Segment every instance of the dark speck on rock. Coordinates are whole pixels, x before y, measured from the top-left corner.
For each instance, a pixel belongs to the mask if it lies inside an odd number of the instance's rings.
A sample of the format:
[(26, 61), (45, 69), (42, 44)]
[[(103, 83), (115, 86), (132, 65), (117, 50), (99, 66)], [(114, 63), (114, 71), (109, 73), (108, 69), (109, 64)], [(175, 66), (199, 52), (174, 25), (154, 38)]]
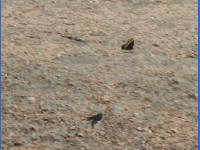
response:
[(87, 118), (89, 122), (91, 120), (92, 121), (91, 124), (93, 128), (95, 124), (102, 119), (103, 115), (103, 114), (100, 113), (98, 114)]

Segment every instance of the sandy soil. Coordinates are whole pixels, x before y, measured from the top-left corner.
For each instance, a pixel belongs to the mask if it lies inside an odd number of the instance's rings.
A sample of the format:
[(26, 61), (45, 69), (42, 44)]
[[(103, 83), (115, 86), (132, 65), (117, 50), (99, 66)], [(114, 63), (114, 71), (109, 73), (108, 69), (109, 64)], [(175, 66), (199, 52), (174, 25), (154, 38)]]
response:
[[(1, 109), (2, 133), (2, 150), (197, 150), (197, 106), (198, 102), (197, 75), (198, 48), (197, 33), (197, 0), (2, 0), (2, 81), (2, 105)], [(103, 113), (103, 119), (92, 128), (86, 118), (99, 113)], [(135, 38), (134, 50), (130, 51), (121, 50), (120, 46), (130, 38)]]

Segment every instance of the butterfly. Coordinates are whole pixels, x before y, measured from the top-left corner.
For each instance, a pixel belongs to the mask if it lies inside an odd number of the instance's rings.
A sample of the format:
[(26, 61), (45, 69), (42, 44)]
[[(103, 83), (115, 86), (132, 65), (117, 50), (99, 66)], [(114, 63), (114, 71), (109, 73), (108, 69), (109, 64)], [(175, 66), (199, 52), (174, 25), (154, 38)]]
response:
[(134, 39), (132, 38), (128, 40), (127, 43), (123, 44), (121, 47), (121, 49), (125, 50), (129, 50), (133, 49), (134, 43)]

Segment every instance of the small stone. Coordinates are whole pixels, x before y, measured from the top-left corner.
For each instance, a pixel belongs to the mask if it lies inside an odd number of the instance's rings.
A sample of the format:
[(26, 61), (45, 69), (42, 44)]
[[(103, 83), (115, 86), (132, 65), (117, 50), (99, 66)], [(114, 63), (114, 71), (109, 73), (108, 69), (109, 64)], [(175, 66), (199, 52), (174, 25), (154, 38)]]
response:
[(126, 144), (123, 142), (118, 142), (118, 145), (122, 146)]
[(155, 43), (151, 44), (156, 47), (159, 47), (159, 45)]
[(142, 144), (145, 144), (147, 142), (143, 141), (142, 140)]
[(16, 142), (15, 141), (14, 146), (20, 146), (23, 145), (19, 142)]
[(132, 143), (132, 139), (127, 139), (129, 143)]
[(112, 106), (108, 106), (107, 105), (106, 110), (110, 111), (114, 109), (113, 108)]
[(31, 130), (29, 131), (36, 131), (37, 128), (33, 127), (28, 128)]
[(133, 116), (135, 117), (139, 117), (140, 114), (138, 113), (134, 113)]
[(140, 131), (145, 131), (140, 127), (138, 127), (137, 130)]
[(75, 130), (76, 128), (77, 127), (74, 126), (70, 127), (70, 130)]
[(12, 132), (8, 133), (7, 132), (7, 137), (10, 137), (8, 138), (13, 137), (16, 135)]
[(61, 54), (57, 54), (57, 57), (61, 57)]
[(28, 100), (32, 103), (34, 103), (36, 100), (36, 98), (34, 97), (28, 97)]
[(172, 129), (171, 132), (173, 133), (177, 133), (179, 132), (175, 129)]
[(106, 134), (103, 130), (102, 132), (101, 130), (100, 135), (105, 135)]
[(67, 137), (72, 137), (72, 134), (69, 134), (68, 132)]
[(152, 133), (152, 130), (147, 127), (143, 129), (145, 130), (145, 131), (150, 134)]
[(83, 134), (81, 133), (77, 133), (76, 136), (81, 137), (83, 137)]
[(129, 121), (134, 122), (134, 118), (128, 118)]

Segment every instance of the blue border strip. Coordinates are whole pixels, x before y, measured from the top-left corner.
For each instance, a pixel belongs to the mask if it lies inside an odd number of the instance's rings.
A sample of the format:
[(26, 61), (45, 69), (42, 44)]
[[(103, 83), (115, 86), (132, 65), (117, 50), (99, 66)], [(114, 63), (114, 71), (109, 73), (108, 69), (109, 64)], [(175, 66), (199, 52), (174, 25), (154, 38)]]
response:
[[(0, 32), (0, 78), (1, 76), (1, 44), (2, 46), (1, 39), (1, 29)], [(0, 79), (0, 97), (1, 95), (1, 77)], [(1, 14), (1, 0), (0, 1), (0, 16)], [(1, 96), (0, 98), (0, 112), (1, 110)], [(0, 137), (0, 150), (1, 148), (1, 135)], [(0, 28), (1, 26), (1, 17), (0, 19)], [(0, 128), (1, 126), (1, 119), (0, 121)], [(1, 128), (0, 130), (0, 135), (1, 133)]]
[[(0, 78), (1, 76), (1, 44), (2, 46), (1, 39), (1, 29), (0, 32)], [(0, 97), (1, 95), (1, 77), (0, 79)], [(0, 1), (0, 16), (1, 14), (1, 0)], [(0, 98), (0, 112), (1, 110), (1, 96)], [(1, 148), (1, 135), (0, 137), (0, 150)], [(1, 17), (0, 19), (0, 28), (1, 26)], [(0, 121), (0, 128), (1, 126), (1, 119)], [(1, 133), (1, 128), (0, 130), (0, 135)]]
[(200, 0), (198, 0), (198, 148), (200, 150), (200, 127), (199, 129), (200, 121), (200, 109), (199, 105), (200, 101), (199, 94), (200, 96), (200, 87), (199, 83), (200, 75), (200, 56), (199, 54), (200, 48), (199, 49), (200, 45), (199, 47), (200, 40), (200, 35), (199, 37), (200, 34), (199, 29), (200, 23), (200, 19), (199, 18), (200, 14), (199, 13), (200, 13), (200, 9), (199, 4), (200, 6)]

